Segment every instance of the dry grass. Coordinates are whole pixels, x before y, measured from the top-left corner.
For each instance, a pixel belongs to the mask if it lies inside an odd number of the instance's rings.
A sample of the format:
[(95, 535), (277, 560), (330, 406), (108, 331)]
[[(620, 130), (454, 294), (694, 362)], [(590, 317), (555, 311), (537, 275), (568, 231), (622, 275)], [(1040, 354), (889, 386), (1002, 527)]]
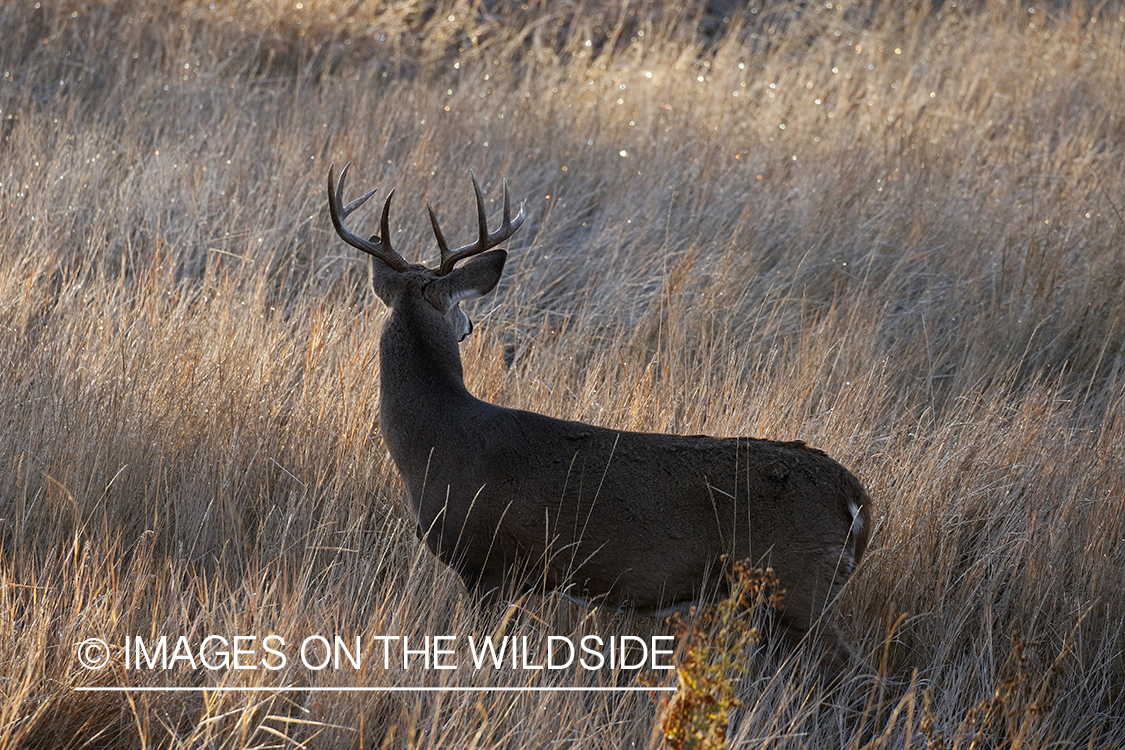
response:
[[(399, 480), (377, 433), (377, 341), (384, 309), (365, 292), (365, 266), (333, 236), (323, 208), (327, 162), (354, 161), (357, 184), (397, 188), (395, 244), (411, 258), (432, 247), (421, 206), (434, 201), (450, 234), (468, 230), (471, 167), (493, 201), (502, 176), (529, 205), (502, 288), (475, 311), (480, 331), (463, 346), (470, 389), (492, 401), (621, 428), (806, 439), (852, 467), (875, 496), (879, 522), (870, 553), (841, 602), (846, 631), (888, 679), (873, 685), (857, 678), (825, 697), (802, 662), (747, 674), (727, 742), (743, 747), (928, 747), (1107, 748), (1125, 746), (1125, 216), (1125, 20), (1116, 9), (992, 1), (920, 11), (914, 3), (752, 4), (729, 20), (646, 3), (327, 2), (44, 2), (0, 9), (0, 694), (0, 747), (624, 747), (649, 745), (658, 707), (645, 693), (88, 693), (75, 688), (119, 685), (304, 686), (633, 684), (631, 674), (383, 671), (248, 671), (81, 669), (73, 645), (94, 636), (116, 645), (135, 634), (424, 635), (482, 633), (496, 626), (414, 539)], [(549, 634), (653, 634), (665, 626), (532, 597), (508, 628), (542, 646)]]

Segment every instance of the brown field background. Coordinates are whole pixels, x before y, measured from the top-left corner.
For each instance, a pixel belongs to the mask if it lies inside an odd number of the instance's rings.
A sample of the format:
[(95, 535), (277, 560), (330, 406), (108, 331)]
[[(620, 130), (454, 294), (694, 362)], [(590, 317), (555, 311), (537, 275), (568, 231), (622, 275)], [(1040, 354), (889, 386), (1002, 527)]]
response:
[[(651, 2), (423, 2), (49, 0), (3, 4), (0, 17), (0, 747), (647, 748), (659, 707), (647, 693), (80, 692), (94, 686), (634, 685), (631, 674), (354, 671), (133, 671), (81, 669), (74, 645), (90, 637), (229, 634), (425, 635), (484, 632), (492, 622), (415, 539), (402, 485), (377, 432), (378, 336), (386, 311), (366, 290), (366, 263), (335, 237), (326, 214), (327, 165), (353, 161), (352, 188), (396, 188), (394, 245), (411, 260), (434, 255), (424, 204), (434, 203), (453, 242), (470, 235), (473, 169), (495, 213), (503, 177), (528, 208), (499, 290), (472, 309), (478, 329), (462, 346), (469, 389), (490, 401), (624, 429), (804, 439), (850, 466), (876, 499), (873, 544), (839, 607), (844, 631), (883, 679), (853, 678), (827, 692), (802, 660), (746, 673), (731, 727), (730, 747), (1120, 748), (1125, 745), (1125, 16), (1117, 6), (989, 0), (981, 3), (767, 3), (698, 9)], [(532, 596), (508, 627), (541, 645), (549, 634), (651, 634), (665, 626)]]

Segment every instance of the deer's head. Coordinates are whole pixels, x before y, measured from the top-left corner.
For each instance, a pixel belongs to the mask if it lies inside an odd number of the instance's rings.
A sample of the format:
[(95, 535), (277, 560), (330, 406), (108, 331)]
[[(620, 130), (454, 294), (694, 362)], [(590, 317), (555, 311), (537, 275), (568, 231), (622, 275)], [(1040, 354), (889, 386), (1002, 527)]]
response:
[(408, 262), (392, 248), (390, 240), (389, 213), (394, 190), (388, 194), (381, 214), (380, 234), (364, 239), (346, 228), (343, 221), (374, 194), (374, 190), (344, 205), (343, 194), (350, 163), (342, 171), (338, 183), (334, 182), (333, 165), (328, 172), (329, 205), (332, 222), (339, 236), (347, 243), (373, 256), (373, 284), (375, 293), (395, 311), (408, 307), (430, 319), (431, 325), (438, 325), (437, 317), (450, 329), (455, 341), (460, 341), (472, 331), (471, 319), (459, 308), (460, 301), (484, 296), (498, 284), (507, 256), (505, 249), (491, 250), (510, 237), (523, 223), (525, 216), (522, 202), (516, 216), (511, 218), (509, 194), (505, 180), (502, 224), (494, 233), (488, 230), (482, 192), (474, 174), (472, 180), (476, 198), (479, 232), (477, 241), (453, 250), (449, 249), (432, 207), (427, 207), (440, 253), (440, 264), (434, 268)]

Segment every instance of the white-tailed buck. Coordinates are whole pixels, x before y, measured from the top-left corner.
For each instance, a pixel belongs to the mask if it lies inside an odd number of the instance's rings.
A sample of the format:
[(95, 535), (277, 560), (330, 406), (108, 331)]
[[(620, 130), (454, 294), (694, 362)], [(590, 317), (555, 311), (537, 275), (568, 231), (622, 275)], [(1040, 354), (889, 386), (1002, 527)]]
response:
[(335, 184), (331, 167), (328, 176), (330, 215), (342, 240), (374, 257), (373, 290), (392, 309), (381, 338), (380, 420), (383, 437), (409, 491), (420, 535), (434, 554), (457, 571), (470, 591), (482, 597), (496, 596), (508, 585), (524, 590), (563, 590), (567, 595), (650, 612), (682, 608), (725, 586), (723, 557), (773, 567), (786, 594), (778, 617), (788, 640), (798, 641), (811, 631), (820, 641), (826, 666), (842, 667), (851, 654), (828, 610), (864, 552), (870, 531), (869, 498), (853, 474), (823, 453), (798, 442), (626, 432), (498, 406), (476, 399), (465, 387), (458, 344), (473, 328), (458, 303), (490, 293), (499, 282), (507, 251), (491, 249), (510, 237), (524, 221), (523, 206), (513, 219), (505, 182), (502, 226), (490, 233), (482, 194), (474, 176), (479, 234), (472, 244), (450, 251), (431, 207), (429, 213), (441, 258), (436, 269), (406, 262), (390, 245), (389, 212), (393, 190), (384, 203), (379, 234), (366, 240), (348, 230), (343, 223), (374, 191), (343, 205), (347, 165)]

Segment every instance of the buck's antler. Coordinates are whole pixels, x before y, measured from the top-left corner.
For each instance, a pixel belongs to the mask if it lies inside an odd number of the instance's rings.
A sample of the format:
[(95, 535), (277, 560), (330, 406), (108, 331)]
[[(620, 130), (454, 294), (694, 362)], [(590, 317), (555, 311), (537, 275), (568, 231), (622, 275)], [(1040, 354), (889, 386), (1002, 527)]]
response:
[(477, 241), (451, 252), (442, 233), (435, 213), (431, 206), (426, 204), (441, 255), (439, 274), (444, 275), (452, 271), (456, 263), (466, 258), (483, 252), (496, 246), (511, 236), (524, 222), (524, 204), (521, 202), (517, 216), (513, 220), (510, 216), (510, 199), (506, 180), (503, 181), (504, 198), (502, 226), (491, 234), (488, 230), (483, 195), (474, 174), (470, 172), (476, 198), (479, 232)]
[(390, 191), (384, 205), (381, 218), (380, 235), (367, 240), (347, 230), (343, 223), (345, 219), (371, 197), (377, 190), (373, 190), (342, 207), (344, 186), (351, 162), (342, 169), (338, 185), (334, 185), (333, 173), (334, 163), (330, 167), (328, 175), (328, 188), (330, 215), (336, 231), (343, 240), (354, 247), (375, 256), (396, 271), (403, 272), (409, 270), (410, 265), (391, 247), (389, 225), (389, 209), (394, 190)]

